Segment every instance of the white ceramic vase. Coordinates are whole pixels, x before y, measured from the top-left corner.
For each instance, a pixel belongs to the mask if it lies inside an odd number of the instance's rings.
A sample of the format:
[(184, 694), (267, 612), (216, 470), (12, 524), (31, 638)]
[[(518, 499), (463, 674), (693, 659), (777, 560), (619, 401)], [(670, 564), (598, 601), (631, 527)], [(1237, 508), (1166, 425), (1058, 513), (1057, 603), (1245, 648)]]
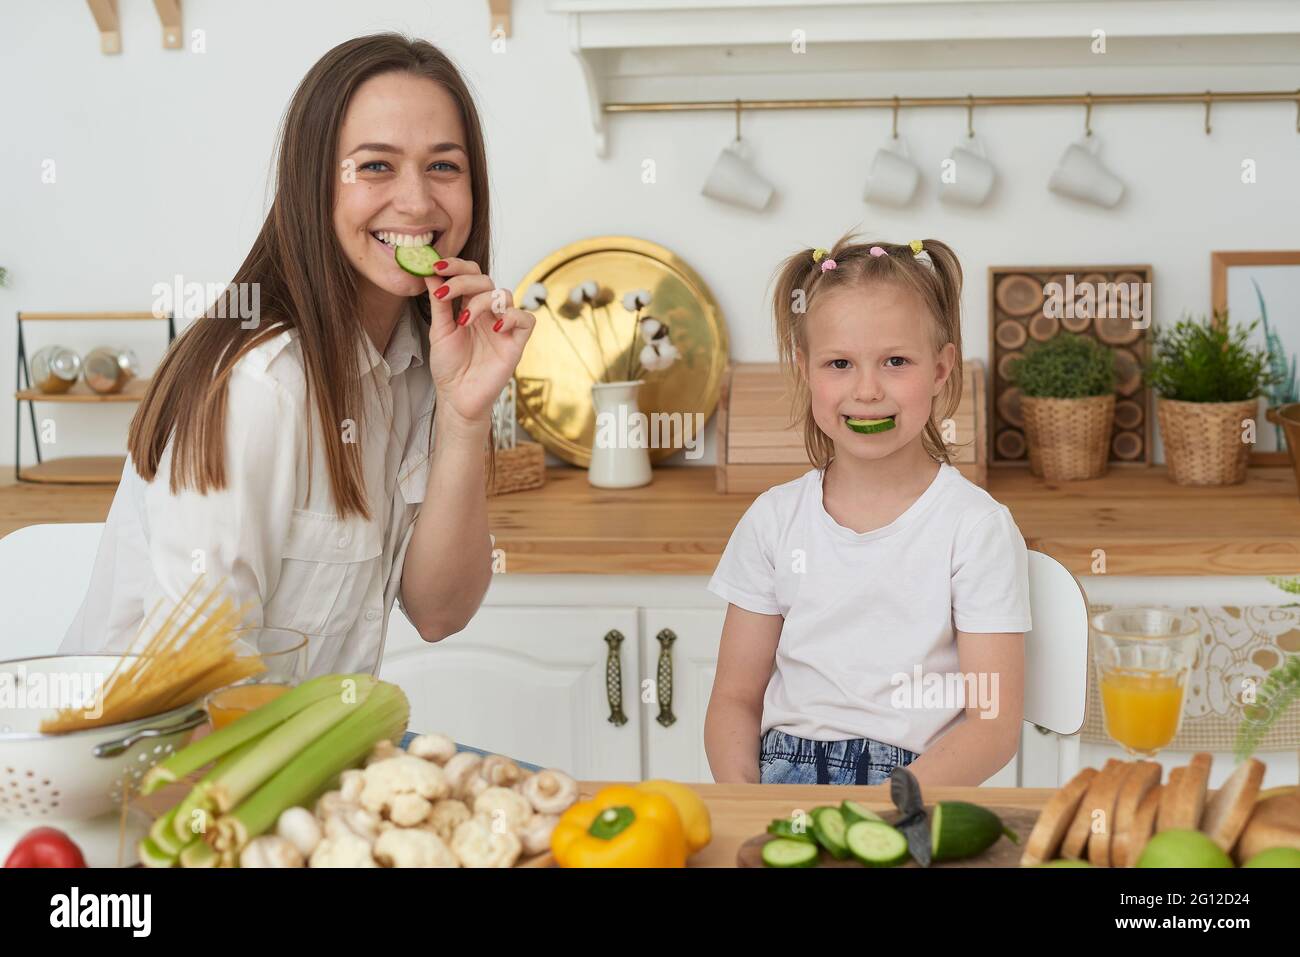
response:
[(592, 398), (596, 419), (588, 478), (590, 485), (603, 488), (632, 488), (649, 484), (653, 480), (648, 451), (648, 427), (643, 421), (639, 427), (635, 424), (642, 418), (636, 396), (644, 380), (592, 384)]

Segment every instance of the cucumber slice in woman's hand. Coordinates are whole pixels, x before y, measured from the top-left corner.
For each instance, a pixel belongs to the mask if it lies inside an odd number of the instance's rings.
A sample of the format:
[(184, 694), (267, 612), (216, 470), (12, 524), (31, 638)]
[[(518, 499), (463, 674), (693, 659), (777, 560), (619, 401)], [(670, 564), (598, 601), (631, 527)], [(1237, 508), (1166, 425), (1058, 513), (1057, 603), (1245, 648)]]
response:
[(850, 418), (846, 419), (846, 423), (850, 429), (861, 434), (868, 434), (886, 431), (895, 428), (895, 421), (893, 417), (881, 419), (858, 419)]
[(433, 246), (396, 246), (395, 251), (395, 257), (397, 264), (407, 272), (424, 278), (435, 274), (434, 266), (442, 258)]

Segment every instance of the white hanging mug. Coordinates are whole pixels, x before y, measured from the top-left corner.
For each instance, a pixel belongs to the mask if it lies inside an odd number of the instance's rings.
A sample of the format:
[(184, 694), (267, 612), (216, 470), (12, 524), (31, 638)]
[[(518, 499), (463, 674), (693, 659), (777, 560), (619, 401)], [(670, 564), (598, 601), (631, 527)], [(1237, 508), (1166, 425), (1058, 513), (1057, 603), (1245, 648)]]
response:
[(902, 139), (895, 139), (878, 150), (873, 158), (862, 198), (867, 202), (893, 206), (904, 206), (913, 198), (920, 178), (920, 171), (910, 156), (905, 143)]
[(996, 169), (988, 159), (981, 141), (976, 137), (969, 137), (954, 147), (948, 158), (952, 165), (952, 182), (941, 176), (940, 199), (947, 203), (975, 207), (982, 205), (990, 194), (996, 179)]
[(1113, 207), (1118, 203), (1124, 192), (1124, 184), (1100, 160), (1097, 155), (1100, 145), (1097, 136), (1085, 136), (1068, 147), (1050, 177), (1048, 186), (1050, 190), (1058, 194), (1105, 207)]
[(762, 210), (767, 206), (774, 192), (774, 186), (753, 168), (752, 161), (752, 152), (744, 140), (735, 140), (721, 151), (710, 172), (701, 190), (703, 194), (723, 202), (755, 210)]

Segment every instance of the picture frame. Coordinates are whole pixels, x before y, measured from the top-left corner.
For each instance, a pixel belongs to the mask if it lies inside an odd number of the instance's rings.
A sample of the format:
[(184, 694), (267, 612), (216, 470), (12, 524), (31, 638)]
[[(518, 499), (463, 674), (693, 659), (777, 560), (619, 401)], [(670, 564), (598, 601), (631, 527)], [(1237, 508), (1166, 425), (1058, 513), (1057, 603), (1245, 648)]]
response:
[[(1261, 317), (1260, 297), (1266, 308), (1269, 328), (1284, 349), (1284, 363), (1295, 361), (1300, 368), (1300, 306), (1300, 250), (1247, 250), (1243, 251), (1212, 251), (1211, 256), (1211, 309), (1216, 321), (1226, 311), (1231, 322), (1249, 322)], [(1278, 427), (1268, 421), (1260, 421), (1256, 436), (1256, 448), (1250, 453), (1249, 465), (1290, 467), (1290, 458)], [(1263, 323), (1253, 334), (1251, 341), (1262, 346), (1267, 345)], [(1295, 391), (1300, 385), (1297, 381), (1288, 401), (1300, 401)], [(1281, 390), (1275, 385), (1273, 395), (1277, 396)], [(1266, 406), (1275, 403), (1266, 399)]]

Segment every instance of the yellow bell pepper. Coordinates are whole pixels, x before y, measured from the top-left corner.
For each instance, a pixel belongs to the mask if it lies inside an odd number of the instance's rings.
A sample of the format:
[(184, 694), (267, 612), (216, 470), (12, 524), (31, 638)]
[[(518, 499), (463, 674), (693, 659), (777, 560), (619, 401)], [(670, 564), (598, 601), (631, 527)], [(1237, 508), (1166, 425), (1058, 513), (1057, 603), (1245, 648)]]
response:
[(631, 786), (613, 785), (603, 789), (590, 800), (576, 803), (564, 812), (552, 833), (551, 846), (557, 864), (561, 867), (588, 868), (643, 867), (664, 868), (685, 867), (686, 841), (680, 817), (673, 802), (662, 794), (639, 790)]
[(711, 839), (711, 821), (707, 807), (696, 791), (684, 784), (670, 780), (653, 779), (636, 784), (637, 789), (659, 793), (670, 799), (676, 807), (681, 818), (686, 839), (688, 857), (709, 844)]

